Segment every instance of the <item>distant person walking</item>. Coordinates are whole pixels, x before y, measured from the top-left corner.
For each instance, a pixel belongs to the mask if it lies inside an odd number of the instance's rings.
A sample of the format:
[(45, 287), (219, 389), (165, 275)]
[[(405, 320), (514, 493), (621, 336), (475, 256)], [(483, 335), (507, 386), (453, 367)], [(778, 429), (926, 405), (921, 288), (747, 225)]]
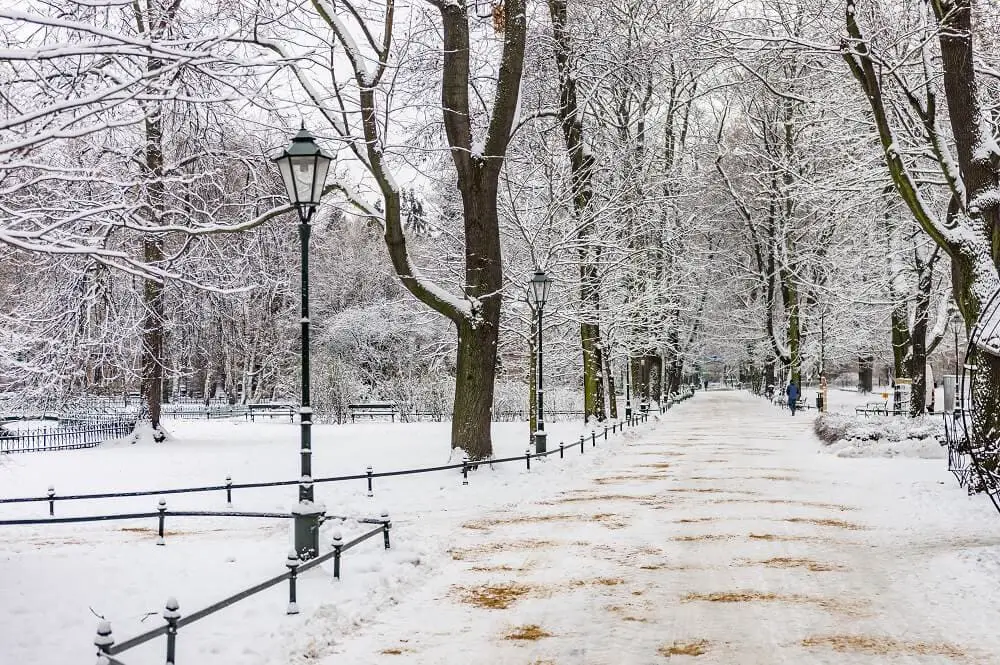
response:
[(788, 403), (792, 416), (795, 416), (796, 407), (799, 396), (799, 390), (794, 382), (790, 382), (786, 389), (786, 393), (788, 398)]

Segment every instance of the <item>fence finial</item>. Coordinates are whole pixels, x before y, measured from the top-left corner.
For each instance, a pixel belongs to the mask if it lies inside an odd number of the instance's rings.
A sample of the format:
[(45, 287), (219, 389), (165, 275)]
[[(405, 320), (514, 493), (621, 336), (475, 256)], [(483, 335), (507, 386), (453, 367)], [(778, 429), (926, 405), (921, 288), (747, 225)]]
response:
[(108, 665), (108, 651), (114, 643), (114, 639), (112, 635), (111, 623), (107, 620), (103, 620), (98, 623), (96, 636), (93, 643), (97, 648), (97, 665)]
[(391, 527), (391, 522), (387, 508), (381, 511), (381, 519), (383, 523), (383, 529), (384, 547), (386, 550), (390, 549), (390, 540), (389, 531)]
[(158, 536), (156, 545), (161, 546), (165, 545), (164, 534), (164, 526), (167, 507), (165, 499), (161, 498), (158, 502), (157, 509), (159, 513), (158, 518)]
[(179, 604), (175, 597), (169, 597), (166, 602), (163, 617), (167, 622), (167, 627), (166, 636), (167, 642), (166, 647), (167, 651), (166, 660), (166, 665), (175, 665), (176, 661), (176, 640), (178, 628), (178, 620), (180, 619)]

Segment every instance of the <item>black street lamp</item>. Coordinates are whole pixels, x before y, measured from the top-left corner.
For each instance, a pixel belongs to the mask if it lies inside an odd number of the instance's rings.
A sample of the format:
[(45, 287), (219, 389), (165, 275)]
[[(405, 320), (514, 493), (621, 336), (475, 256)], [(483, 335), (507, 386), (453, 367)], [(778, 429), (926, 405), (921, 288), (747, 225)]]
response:
[(290, 201), (297, 211), (300, 221), (299, 230), (301, 250), (301, 360), (300, 452), (301, 472), (298, 494), (298, 504), (294, 511), (294, 548), (300, 559), (311, 559), (319, 554), (319, 526), (324, 513), (323, 508), (314, 502), (311, 465), (311, 437), (312, 411), (310, 401), (310, 339), (308, 257), (311, 218), (319, 204), (331, 164), (332, 158), (322, 152), (311, 134), (303, 126), (293, 139), (289, 147), (272, 160), (277, 164)]
[(630, 396), (631, 370), (631, 358), (630, 356), (626, 358), (625, 386), (626, 388), (626, 421), (631, 423), (632, 410)]
[(543, 308), (547, 299), (552, 280), (546, 272), (536, 267), (535, 273), (531, 279), (529, 292), (537, 315), (537, 349), (536, 353), (537, 361), (537, 378), (536, 382), (537, 394), (536, 398), (537, 428), (535, 434), (535, 453), (540, 454), (546, 452), (546, 434), (544, 430), (543, 385), (543, 364), (542, 341)]

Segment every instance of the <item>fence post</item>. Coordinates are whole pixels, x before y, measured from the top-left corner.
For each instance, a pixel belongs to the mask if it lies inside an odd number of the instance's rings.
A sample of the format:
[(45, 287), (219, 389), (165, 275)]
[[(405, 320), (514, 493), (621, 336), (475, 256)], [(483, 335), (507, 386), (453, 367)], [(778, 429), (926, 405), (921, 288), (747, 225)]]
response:
[(165, 545), (164, 534), (164, 526), (167, 507), (165, 499), (161, 498), (158, 503), (157, 509), (159, 513), (158, 518), (158, 538), (156, 544), (160, 546)]
[(383, 527), (384, 547), (386, 550), (390, 549), (390, 542), (389, 531), (391, 527), (391, 522), (389, 518), (389, 514), (387, 510), (383, 510), (381, 514), (381, 519), (383, 522)]
[(592, 447), (596, 447), (596, 431), (592, 429), (591, 434), (592, 443)]
[(47, 493), (49, 501), (49, 512), (50, 516), (54, 516), (54, 505), (55, 489), (51, 484), (48, 488)]
[(579, 446), (580, 444), (580, 451), (582, 455), (584, 451), (584, 446), (585, 438), (582, 434), (580, 437)]
[(96, 636), (93, 643), (97, 648), (97, 665), (108, 665), (109, 650), (114, 643), (114, 639), (112, 635), (111, 622), (103, 620), (98, 623)]
[(232, 479), (230, 475), (226, 475), (226, 495), (227, 507), (232, 508)]
[(167, 640), (166, 647), (167, 651), (166, 656), (166, 665), (176, 665), (176, 640), (178, 629), (178, 621), (180, 617), (178, 601), (172, 597), (167, 600), (163, 617), (167, 621), (166, 640)]
[(463, 456), (462, 467), (463, 482), (461, 483), (465, 486), (469, 485), (468, 484), (469, 459), (467, 454)]
[(367, 497), (372, 499), (373, 495), (373, 488), (372, 484), (373, 480), (373, 471), (372, 466), (368, 466), (366, 474), (367, 476)]
[(559, 444), (560, 459), (564, 459), (564, 444), (561, 440)]
[(339, 579), (340, 577), (341, 552), (343, 543), (342, 539), (341, 532), (338, 530), (333, 532), (333, 542), (332, 544), (334, 552), (334, 575), (335, 579)]
[(289, 552), (286, 561), (286, 565), (289, 570), (289, 602), (287, 607), (286, 614), (291, 615), (298, 614), (297, 600), (296, 595), (297, 569), (300, 564), (300, 560), (294, 549)]
[(527, 470), (530, 471), (531, 467), (531, 456), (530, 449), (526, 449), (525, 453), (526, 465)]

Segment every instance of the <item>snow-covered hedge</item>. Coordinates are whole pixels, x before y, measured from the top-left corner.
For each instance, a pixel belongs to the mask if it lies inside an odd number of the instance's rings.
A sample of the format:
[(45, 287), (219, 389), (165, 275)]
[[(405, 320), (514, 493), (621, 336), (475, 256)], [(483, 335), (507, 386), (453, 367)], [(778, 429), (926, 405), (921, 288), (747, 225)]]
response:
[(944, 434), (942, 420), (936, 416), (926, 416), (915, 418), (880, 416), (869, 417), (837, 413), (826, 413), (815, 419), (814, 428), (816, 435), (836, 455), (846, 457), (891, 457), (898, 456), (932, 458), (945, 457), (946, 451), (940, 444)]

